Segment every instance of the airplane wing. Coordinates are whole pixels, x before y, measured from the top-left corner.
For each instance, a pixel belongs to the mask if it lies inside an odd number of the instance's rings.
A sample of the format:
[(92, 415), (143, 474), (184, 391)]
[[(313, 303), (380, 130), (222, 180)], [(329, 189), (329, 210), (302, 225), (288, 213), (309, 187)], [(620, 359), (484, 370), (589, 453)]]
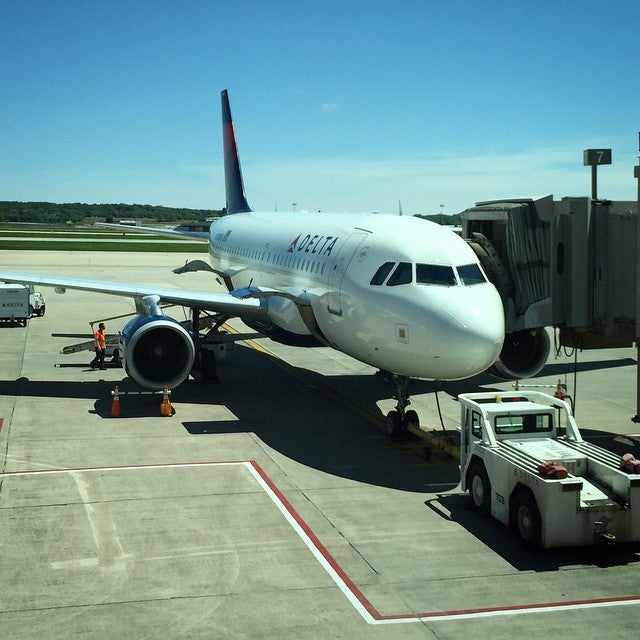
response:
[(266, 310), (259, 299), (245, 297), (241, 292), (233, 293), (196, 291), (100, 280), (10, 272), (0, 272), (0, 281), (55, 287), (61, 294), (67, 289), (74, 289), (133, 298), (137, 300), (153, 297), (161, 303), (169, 303), (223, 314), (244, 319), (260, 320), (265, 318)]
[(170, 236), (173, 237), (181, 237), (187, 239), (192, 239), (208, 241), (209, 237), (209, 232), (188, 231), (184, 230), (151, 227), (127, 225), (112, 223), (96, 223), (96, 226), (104, 227), (123, 231), (129, 233), (143, 233)]

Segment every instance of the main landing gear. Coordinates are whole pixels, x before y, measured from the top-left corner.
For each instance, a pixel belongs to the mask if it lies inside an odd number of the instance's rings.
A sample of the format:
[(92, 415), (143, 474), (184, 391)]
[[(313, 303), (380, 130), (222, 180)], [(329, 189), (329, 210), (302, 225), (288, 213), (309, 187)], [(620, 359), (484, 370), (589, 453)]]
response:
[[(191, 322), (192, 333), (196, 350), (196, 355), (193, 374), (203, 382), (217, 382), (216, 347), (217, 342), (215, 338), (220, 336), (220, 328), (227, 319), (225, 316), (205, 316), (203, 319), (200, 315), (200, 310), (196, 308), (191, 308), (192, 316)], [(201, 334), (201, 329), (206, 329), (206, 333)]]
[(387, 435), (392, 438), (397, 438), (407, 431), (409, 424), (419, 429), (419, 418), (417, 412), (413, 410), (405, 410), (410, 403), (408, 388), (410, 379), (405, 376), (401, 376), (393, 374), (386, 374), (385, 377), (391, 382), (394, 392), (394, 398), (397, 400), (396, 409), (389, 412), (386, 417), (385, 428)]

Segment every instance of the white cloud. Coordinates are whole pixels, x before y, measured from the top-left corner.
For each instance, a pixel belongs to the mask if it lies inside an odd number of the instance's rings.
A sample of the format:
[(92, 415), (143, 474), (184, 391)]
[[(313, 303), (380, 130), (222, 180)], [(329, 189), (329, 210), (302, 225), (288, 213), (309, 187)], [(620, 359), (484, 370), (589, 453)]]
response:
[(320, 111), (327, 113), (332, 113), (340, 111), (341, 107), (338, 103), (323, 103), (320, 107)]
[[(298, 209), (334, 211), (397, 211), (397, 201), (401, 200), (405, 213), (438, 213), (443, 203), (445, 213), (456, 213), (474, 205), (477, 201), (511, 197), (522, 197), (552, 194), (557, 199), (566, 196), (591, 195), (591, 169), (582, 165), (582, 148), (572, 145), (564, 147), (531, 149), (516, 152), (480, 155), (443, 154), (439, 156), (378, 159), (299, 159), (294, 162), (280, 161), (245, 164), (245, 184), (249, 201), (254, 208), (272, 208), (276, 202), (280, 209), (290, 208), (291, 202), (298, 202)], [(598, 196), (616, 200), (631, 200), (635, 198), (637, 187), (631, 167), (634, 161), (631, 155), (627, 160), (598, 168)]]
[[(457, 213), (481, 200), (553, 194), (556, 199), (566, 196), (591, 195), (591, 169), (582, 165), (582, 150), (590, 145), (567, 144), (563, 146), (478, 155), (450, 154), (369, 159), (355, 158), (302, 158), (294, 160), (255, 161), (242, 164), (248, 201), (254, 209), (291, 209), (291, 203), (296, 202), (298, 210), (397, 212), (399, 199), (405, 213), (438, 213), (443, 203), (445, 213)], [(5, 172), (0, 176), (0, 188), (6, 200), (45, 200), (57, 202), (125, 202), (196, 208), (222, 208), (225, 202), (223, 165), (220, 161), (209, 164), (185, 162), (172, 173), (150, 175), (144, 172), (106, 171), (88, 170), (82, 167), (61, 167), (29, 173)], [(632, 152), (623, 157), (614, 150), (614, 165), (600, 167), (598, 172), (599, 196), (617, 200), (635, 200), (637, 193), (637, 184), (633, 177), (633, 166), (637, 161)]]

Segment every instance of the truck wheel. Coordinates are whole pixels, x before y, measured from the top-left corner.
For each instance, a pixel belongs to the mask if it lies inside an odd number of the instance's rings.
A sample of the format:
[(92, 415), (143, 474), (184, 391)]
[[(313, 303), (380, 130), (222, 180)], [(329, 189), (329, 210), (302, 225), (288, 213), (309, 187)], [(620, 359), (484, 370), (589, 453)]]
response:
[(468, 471), (468, 480), (467, 485), (469, 490), (469, 494), (475, 509), (483, 514), (488, 515), (491, 509), (491, 485), (486, 471), (484, 467), (481, 463), (475, 462)]
[(529, 491), (519, 491), (513, 498), (511, 507), (510, 516), (511, 526), (522, 542), (525, 546), (531, 549), (538, 549), (541, 545), (541, 516), (534, 497)]

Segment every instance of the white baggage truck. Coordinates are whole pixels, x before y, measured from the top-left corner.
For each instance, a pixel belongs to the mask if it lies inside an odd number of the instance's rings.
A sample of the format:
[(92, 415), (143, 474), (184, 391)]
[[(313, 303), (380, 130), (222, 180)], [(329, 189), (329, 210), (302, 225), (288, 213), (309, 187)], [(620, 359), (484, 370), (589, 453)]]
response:
[(26, 326), (27, 320), (31, 317), (30, 304), (30, 293), (28, 288), (20, 284), (0, 284), (0, 321), (16, 323)]
[(469, 492), (473, 507), (482, 513), (489, 514), (512, 529), (525, 545), (531, 548), (545, 548), (619, 542), (635, 542), (640, 540), (640, 462), (631, 454), (620, 456), (583, 440), (568, 403), (564, 400), (539, 392), (517, 391), (501, 393), (472, 393), (458, 395), (461, 412), (461, 444), (460, 453), (461, 487)]

